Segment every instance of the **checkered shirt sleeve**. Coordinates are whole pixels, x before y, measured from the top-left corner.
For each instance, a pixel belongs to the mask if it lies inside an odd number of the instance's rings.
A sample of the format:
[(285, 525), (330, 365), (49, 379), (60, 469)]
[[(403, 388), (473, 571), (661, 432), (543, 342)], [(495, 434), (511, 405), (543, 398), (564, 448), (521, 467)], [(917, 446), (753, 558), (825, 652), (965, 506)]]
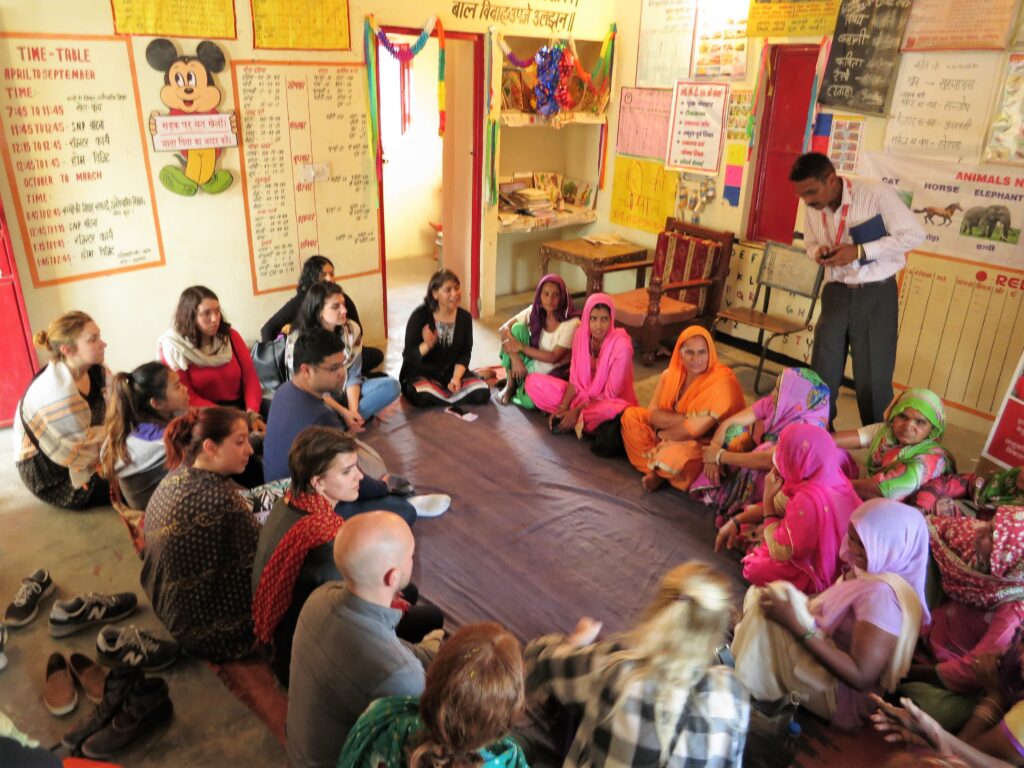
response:
[(584, 709), (584, 715), (565, 763), (566, 768), (586, 767), (623, 768), (638, 766), (666, 766), (670, 768), (740, 768), (749, 718), (748, 696), (730, 669), (718, 666), (710, 668), (707, 673), (692, 689), (675, 727), (673, 748), (666, 761), (662, 763), (658, 729), (657, 689), (653, 681), (636, 682), (630, 685), (619, 708), (609, 717), (619, 697), (616, 682), (622, 671), (619, 665), (606, 672), (605, 660), (622, 647), (609, 642), (578, 648), (569, 644), (558, 634), (535, 639), (525, 650), (529, 692), (552, 695), (564, 705), (581, 705)]

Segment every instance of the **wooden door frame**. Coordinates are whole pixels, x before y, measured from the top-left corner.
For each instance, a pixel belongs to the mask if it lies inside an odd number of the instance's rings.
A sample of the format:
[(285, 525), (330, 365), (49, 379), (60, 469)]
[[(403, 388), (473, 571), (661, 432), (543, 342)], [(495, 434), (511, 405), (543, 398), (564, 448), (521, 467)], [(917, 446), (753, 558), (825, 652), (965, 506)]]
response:
[[(484, 56), (483, 33), (470, 33), (445, 30), (444, 34), (446, 39), (473, 41), (473, 116), (474, 124), (473, 137), (472, 184), (471, 265), (469, 302), (471, 315), (475, 318), (480, 316), (480, 289), (482, 222), (482, 178), (484, 127)], [(379, 245), (382, 280), (385, 335), (388, 333), (387, 274), (385, 227), (382, 139), (378, 139), (375, 162), (377, 176)], [(415, 36), (421, 33), (421, 29), (387, 25), (381, 27), (382, 32)], [(380, 73), (378, 64), (375, 74), (377, 114), (378, 125), (380, 125)], [(380, 61), (381, 45), (375, 37), (376, 52), (375, 63)], [(430, 35), (436, 38), (436, 28)]]
[[(765, 78), (764, 85), (765, 92), (761, 118), (758, 122), (755, 147), (754, 171), (749, 204), (744, 230), (745, 238), (752, 242), (765, 242), (752, 236), (752, 229), (755, 215), (759, 207), (759, 200), (758, 195), (763, 175), (763, 169), (761, 163), (761, 154), (764, 149), (764, 143), (769, 139), (767, 122), (770, 114), (769, 103), (769, 89), (778, 72), (777, 62), (772, 60), (782, 48), (790, 49), (796, 52), (807, 52), (819, 50), (818, 46), (805, 44), (765, 43), (770, 46), (767, 58), (772, 73), (770, 77)], [(792, 242), (794, 233), (790, 233), (790, 238), (788, 242)]]

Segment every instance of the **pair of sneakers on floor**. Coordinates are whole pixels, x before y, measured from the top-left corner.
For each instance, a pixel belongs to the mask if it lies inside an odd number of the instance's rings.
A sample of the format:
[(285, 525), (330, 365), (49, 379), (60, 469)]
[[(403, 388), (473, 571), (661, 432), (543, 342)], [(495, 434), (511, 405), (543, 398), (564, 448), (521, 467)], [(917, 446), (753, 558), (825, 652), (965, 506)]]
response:
[[(121, 628), (106, 625), (97, 636), (97, 651), (102, 662), (137, 667), (147, 671), (162, 669), (174, 662), (179, 652), (179, 645), (173, 641), (161, 640), (146, 631), (132, 625)], [(105, 594), (92, 593), (53, 603), (49, 618), (49, 635), (58, 638), (66, 637), (87, 627), (119, 621), (132, 613), (137, 606), (137, 597), (132, 593)], [(27, 625), (36, 617), (41, 601), (55, 590), (55, 583), (46, 569), (39, 569), (23, 581), (12, 603), (6, 608), (5, 621), (8, 627), (21, 627)], [(3, 654), (7, 633), (0, 624), (0, 670), (6, 665), (6, 658)]]
[(135, 667), (119, 667), (112, 670), (105, 679), (102, 699), (92, 713), (63, 736), (61, 744), (75, 755), (81, 755), (94, 760), (106, 760), (169, 721), (174, 713), (166, 681), (159, 677), (146, 677), (142, 670)]

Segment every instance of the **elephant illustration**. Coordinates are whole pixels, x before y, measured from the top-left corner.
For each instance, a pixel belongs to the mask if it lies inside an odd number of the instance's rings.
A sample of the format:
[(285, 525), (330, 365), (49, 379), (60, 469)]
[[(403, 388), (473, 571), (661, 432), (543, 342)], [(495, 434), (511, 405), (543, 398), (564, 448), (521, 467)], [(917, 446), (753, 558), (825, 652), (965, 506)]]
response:
[(971, 235), (974, 227), (979, 225), (982, 218), (988, 209), (984, 206), (977, 206), (967, 210), (962, 217), (960, 235)]
[(1007, 206), (1001, 205), (992, 205), (987, 208), (978, 225), (983, 236), (989, 239), (999, 239), (1007, 242), (1010, 231), (1011, 223), (1011, 215)]

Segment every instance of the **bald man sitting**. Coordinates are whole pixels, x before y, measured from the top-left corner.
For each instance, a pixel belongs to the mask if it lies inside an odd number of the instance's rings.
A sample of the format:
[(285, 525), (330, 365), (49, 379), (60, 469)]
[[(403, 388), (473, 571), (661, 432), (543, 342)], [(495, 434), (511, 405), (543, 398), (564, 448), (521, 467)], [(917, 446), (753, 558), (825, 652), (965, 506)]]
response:
[(402, 641), (394, 633), (402, 612), (391, 607), (394, 597), (411, 581), (415, 543), (411, 530), (402, 518), (391, 512), (377, 511), (353, 517), (342, 526), (334, 542), (334, 559), (345, 581), (328, 583), (315, 590), (302, 608), (295, 631), (291, 661), (287, 729), (289, 762), (293, 768), (334, 768), (351, 727), (370, 703), (379, 697), (404, 695), (419, 696), (424, 689), (426, 667), (436, 650)]

